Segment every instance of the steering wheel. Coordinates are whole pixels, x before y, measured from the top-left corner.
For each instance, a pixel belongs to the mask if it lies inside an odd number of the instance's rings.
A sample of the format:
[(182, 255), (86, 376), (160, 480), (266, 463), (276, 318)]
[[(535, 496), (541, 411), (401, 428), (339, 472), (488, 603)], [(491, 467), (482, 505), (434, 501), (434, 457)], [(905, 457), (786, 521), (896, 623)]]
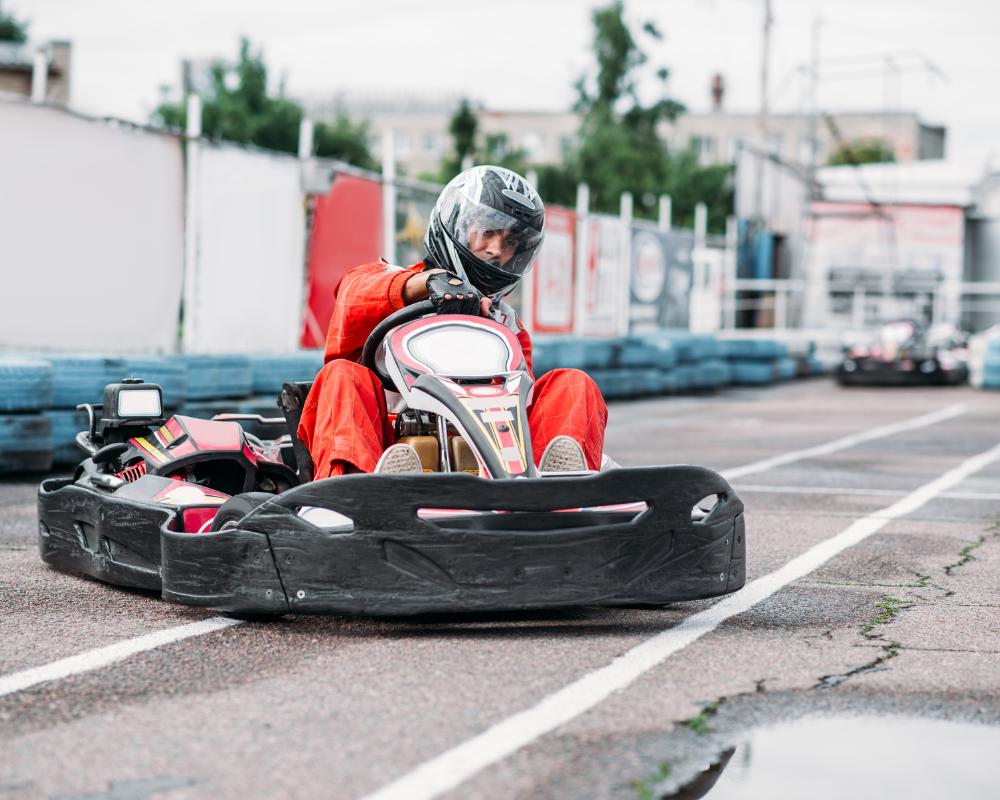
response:
[(405, 307), (395, 312), (378, 324), (367, 338), (362, 352), (361, 365), (374, 372), (386, 389), (393, 392), (398, 391), (391, 377), (376, 362), (376, 354), (380, 345), (390, 330), (397, 326), (435, 312), (434, 305), (431, 300), (427, 299)]

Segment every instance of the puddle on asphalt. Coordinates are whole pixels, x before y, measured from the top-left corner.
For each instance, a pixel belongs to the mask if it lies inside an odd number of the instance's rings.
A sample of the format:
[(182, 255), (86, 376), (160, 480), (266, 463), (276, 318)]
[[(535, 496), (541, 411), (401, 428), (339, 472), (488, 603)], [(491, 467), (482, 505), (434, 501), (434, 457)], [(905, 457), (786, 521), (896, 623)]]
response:
[(646, 796), (675, 800), (802, 800), (822, 800), (906, 798), (912, 800), (952, 798), (994, 800), (1000, 795), (1000, 728), (905, 717), (814, 717), (753, 731), (714, 758), (695, 778), (671, 793), (647, 792)]

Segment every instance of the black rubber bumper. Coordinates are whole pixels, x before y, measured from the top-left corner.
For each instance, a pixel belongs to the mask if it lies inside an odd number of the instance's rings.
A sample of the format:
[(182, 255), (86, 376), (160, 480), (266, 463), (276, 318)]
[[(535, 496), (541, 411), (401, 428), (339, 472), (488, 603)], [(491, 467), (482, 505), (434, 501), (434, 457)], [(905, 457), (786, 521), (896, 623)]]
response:
[[(588, 477), (485, 481), (465, 474), (405, 475), (352, 475), (315, 482), (285, 492), (248, 515), (234, 530), (196, 535), (162, 532), (162, 589), (165, 600), (239, 613), (281, 614), (286, 613), (389, 615), (577, 606), (654, 605), (712, 597), (735, 591), (745, 584), (745, 537), (742, 503), (720, 475), (699, 467), (674, 466), (614, 470)], [(353, 519), (353, 528), (325, 530), (296, 516), (302, 506), (329, 508)], [(645, 501), (649, 509), (638, 514), (562, 512), (566, 509)], [(418, 517), (418, 509), (450, 509), (506, 513), (448, 517), (433, 521)], [(706, 519), (693, 521), (691, 506), (712, 493), (720, 498)]]
[(39, 556), (46, 563), (79, 571), (112, 584), (155, 590), (160, 590), (161, 529), (171, 521), (175, 512), (167, 507), (127, 501), (73, 483), (71, 479), (50, 479), (42, 482), (38, 494)]

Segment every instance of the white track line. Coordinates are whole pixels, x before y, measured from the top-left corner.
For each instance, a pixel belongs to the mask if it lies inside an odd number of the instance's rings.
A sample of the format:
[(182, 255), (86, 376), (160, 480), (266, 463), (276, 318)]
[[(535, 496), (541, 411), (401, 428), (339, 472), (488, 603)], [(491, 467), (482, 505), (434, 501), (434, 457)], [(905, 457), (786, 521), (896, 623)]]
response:
[(987, 451), (971, 458), (888, 507), (856, 521), (841, 533), (811, 548), (779, 569), (750, 583), (742, 590), (725, 598), (710, 608), (689, 617), (676, 626), (631, 649), (605, 667), (591, 673), (548, 696), (531, 708), (507, 718), (480, 734), (430, 760), (393, 782), (367, 796), (362, 800), (430, 800), (458, 786), (482, 770), (591, 709), (614, 692), (622, 690), (643, 674), (735, 615), (746, 611), (784, 587), (814, 570), (844, 550), (872, 535), (892, 520), (912, 512), (943, 492), (1000, 458), (1000, 444)]
[[(818, 487), (751, 485), (736, 485), (732, 487), (739, 493), (815, 494), (822, 495), (873, 496), (902, 497), (910, 493), (906, 490)], [(1000, 494), (994, 493), (959, 492), (942, 492), (937, 497), (951, 499), (1000, 501)]]
[(958, 403), (946, 407), (937, 411), (899, 422), (877, 427), (813, 447), (789, 452), (762, 460), (740, 467), (720, 471), (721, 475), (730, 481), (743, 476), (768, 470), (804, 459), (830, 454), (866, 442), (931, 425), (958, 416), (966, 411), (966, 404)]
[(0, 697), (45, 682), (60, 679), (101, 668), (125, 659), (137, 653), (240, 624), (240, 620), (221, 617), (214, 617), (196, 622), (166, 629), (85, 652), (38, 667), (25, 670), (0, 677)]

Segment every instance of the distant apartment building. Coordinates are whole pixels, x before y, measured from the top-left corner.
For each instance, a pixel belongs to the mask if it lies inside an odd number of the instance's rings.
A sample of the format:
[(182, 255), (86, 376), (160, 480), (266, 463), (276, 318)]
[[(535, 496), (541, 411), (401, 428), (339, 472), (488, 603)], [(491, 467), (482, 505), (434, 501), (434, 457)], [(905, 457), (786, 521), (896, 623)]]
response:
[[(369, 147), (376, 158), (381, 158), (382, 135), (385, 130), (392, 130), (397, 169), (412, 177), (437, 174), (442, 160), (454, 147), (449, 130), (450, 120), (461, 103), (458, 96), (398, 97), (356, 96), (341, 95), (332, 102), (312, 105), (316, 117), (330, 119), (341, 109), (355, 122), (368, 121)], [(529, 164), (547, 164), (560, 162), (566, 149), (573, 144), (581, 119), (574, 113), (524, 112), (494, 111), (473, 106), (479, 119), (478, 142), (481, 149), (492, 143), (493, 155), (499, 157), (514, 151), (522, 151)]]
[[(767, 117), (764, 150), (790, 163), (812, 164), (812, 148), (816, 148), (816, 164), (822, 167), (843, 143), (883, 142), (890, 148), (897, 162), (944, 158), (946, 132), (944, 127), (927, 125), (913, 112), (879, 113), (832, 113), (829, 123), (823, 114), (813, 119), (805, 114), (774, 114)], [(661, 135), (674, 146), (695, 145), (702, 163), (732, 163), (740, 144), (756, 145), (758, 138), (758, 116), (754, 114), (734, 114), (721, 112), (683, 114), (674, 123), (661, 125)]]
[(68, 106), (70, 99), (71, 43), (62, 41), (51, 41), (46, 43), (30, 42), (22, 43), (0, 42), (0, 91), (30, 97), (32, 93), (33, 73), (36, 63), (36, 55), (41, 53), (40, 63), (45, 65), (46, 79), (45, 100)]
[[(791, 163), (810, 164), (814, 139), (817, 165), (823, 166), (843, 142), (882, 141), (889, 145), (897, 162), (944, 158), (945, 128), (924, 124), (914, 112), (874, 113), (859, 112), (831, 114), (832, 126), (823, 115), (777, 114), (767, 117), (765, 150)], [(335, 101), (312, 106), (319, 118), (330, 118), (343, 109), (355, 122), (368, 121), (372, 154), (380, 159), (383, 130), (392, 129), (397, 167), (409, 176), (433, 175), (453, 146), (448, 128), (461, 99), (456, 96), (421, 97), (361, 96), (340, 95)], [(530, 112), (500, 111), (478, 108), (480, 148), (490, 141), (499, 147), (500, 153), (522, 150), (529, 164), (558, 164), (579, 133), (581, 118), (573, 112)], [(685, 113), (672, 123), (661, 123), (659, 134), (673, 148), (695, 147), (703, 164), (733, 163), (740, 144), (754, 145), (757, 141), (758, 115), (729, 113), (721, 110), (707, 113)]]

